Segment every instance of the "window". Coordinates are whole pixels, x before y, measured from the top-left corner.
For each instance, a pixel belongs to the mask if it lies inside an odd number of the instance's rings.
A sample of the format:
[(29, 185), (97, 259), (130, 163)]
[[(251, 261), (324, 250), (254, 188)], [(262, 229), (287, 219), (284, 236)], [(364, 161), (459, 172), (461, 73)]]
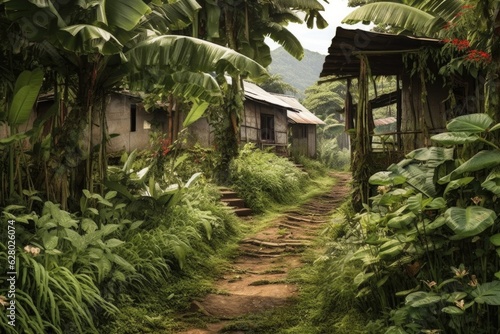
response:
[(307, 126), (305, 125), (295, 125), (293, 128), (293, 137), (296, 138), (302, 139), (303, 138), (307, 138)]
[(136, 108), (136, 104), (131, 104), (130, 107), (130, 132), (134, 132), (136, 131), (137, 123), (137, 117), (136, 112), (137, 112)]
[(265, 114), (261, 114), (261, 140), (268, 141), (273, 141), (275, 140), (274, 135), (274, 117), (273, 115)]

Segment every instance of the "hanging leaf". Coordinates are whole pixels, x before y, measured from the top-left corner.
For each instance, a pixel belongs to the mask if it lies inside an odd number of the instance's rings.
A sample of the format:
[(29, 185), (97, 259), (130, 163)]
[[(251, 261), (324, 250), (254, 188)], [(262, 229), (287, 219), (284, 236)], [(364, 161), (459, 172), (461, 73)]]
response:
[(42, 69), (38, 68), (33, 71), (23, 71), (18, 77), (15, 84), (13, 99), (7, 115), (7, 123), (11, 126), (17, 126), (27, 122), (32, 111), (33, 106), (35, 103), (42, 85), (44, 73)]
[(500, 196), (500, 171), (496, 170), (498, 171), (492, 171), (481, 185), (484, 189), (486, 189), (490, 191), (497, 196)]
[(500, 165), (500, 150), (484, 150), (479, 152), (471, 158), (457, 168), (449, 174), (439, 179), (438, 183), (443, 184), (449, 182), (456, 177), (464, 173), (468, 172), (472, 172), (484, 169), (492, 168)]
[(478, 285), (476, 289), (471, 292), (471, 296), (474, 297), (474, 301), (481, 304), (496, 305), (500, 305), (500, 281), (493, 281), (482, 284)]
[(489, 209), (477, 206), (472, 206), (465, 209), (456, 207), (451, 207), (445, 212), (446, 224), (455, 234), (451, 239), (457, 240), (477, 235), (493, 225), (496, 218), (495, 212)]
[(381, 2), (379, 3), (370, 3), (356, 9), (343, 19), (342, 23), (353, 24), (361, 22), (372, 22), (376, 24), (386, 24), (398, 29), (408, 30), (421, 35), (426, 34), (432, 21), (436, 17), (417, 8), (404, 4), (395, 3)]
[(183, 127), (187, 127), (201, 118), (208, 107), (210, 103), (204, 102), (200, 102), (202, 103), (194, 103), (192, 107), (185, 119), (183, 123)]
[(450, 121), (447, 125), (447, 130), (454, 132), (479, 133), (485, 132), (489, 128), (493, 122), (493, 119), (488, 115), (484, 113), (475, 113), (456, 117)]
[[(103, 1), (105, 9), (105, 13), (103, 16), (109, 26), (115, 26), (128, 31), (134, 29), (145, 15), (146, 14), (152, 11), (142, 0), (106, 0)], [(99, 8), (103, 8), (101, 4)]]

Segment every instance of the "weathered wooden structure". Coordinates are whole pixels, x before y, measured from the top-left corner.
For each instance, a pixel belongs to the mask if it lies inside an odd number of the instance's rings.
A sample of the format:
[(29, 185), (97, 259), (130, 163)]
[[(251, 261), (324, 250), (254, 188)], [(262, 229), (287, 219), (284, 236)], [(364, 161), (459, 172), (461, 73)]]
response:
[[(338, 27), (328, 52), (320, 76), (326, 80), (346, 80), (348, 91), (345, 102), (345, 111), (346, 129), (351, 135), (353, 157), (352, 168), (355, 184), (361, 191), (355, 199), (366, 204), (369, 194), (367, 180), (371, 174), (402, 158), (405, 154), (414, 149), (431, 145), (430, 138), (433, 134), (442, 132), (445, 128), (447, 121), (456, 116), (477, 111), (474, 103), (468, 103), (470, 94), (475, 92), (476, 82), (471, 78), (444, 78), (439, 75), (439, 68), (444, 64), (437, 64), (431, 55), (438, 52), (444, 43), (436, 39), (418, 38), (407, 36), (376, 33), (359, 30), (349, 30)], [(373, 109), (396, 103), (396, 131), (384, 134), (394, 137), (392, 148), (381, 153), (373, 151), (372, 140), (374, 133)], [(395, 91), (372, 98), (368, 97), (368, 88), (373, 78), (378, 76), (396, 76), (397, 86)], [(358, 99), (354, 102), (352, 93), (352, 80), (357, 80)]]
[(306, 108), (295, 98), (290, 96), (278, 95), (274, 94), (279, 98), (294, 108), (294, 110), (288, 110), (287, 112), (290, 143), (290, 153), (293, 155), (300, 155), (312, 158), (316, 157), (317, 145), (317, 126), (326, 124)]
[[(314, 158), (316, 151), (316, 126), (324, 123), (292, 97), (272, 94), (252, 83), (245, 81), (243, 86), (245, 99), (240, 130), (240, 139), (241, 143), (253, 142), (260, 148), (273, 147), (278, 154), (289, 155), (289, 145), (292, 151)], [(202, 118), (190, 126), (190, 143), (198, 143), (204, 146), (210, 146), (214, 141), (207, 119)], [(293, 142), (289, 142), (290, 136)]]

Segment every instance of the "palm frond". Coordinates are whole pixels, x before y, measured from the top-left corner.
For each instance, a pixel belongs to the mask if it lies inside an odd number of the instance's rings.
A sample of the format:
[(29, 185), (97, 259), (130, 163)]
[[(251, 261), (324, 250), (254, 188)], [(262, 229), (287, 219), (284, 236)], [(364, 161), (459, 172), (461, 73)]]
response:
[(267, 27), (269, 28), (269, 37), (274, 41), (282, 46), (287, 52), (298, 60), (302, 59), (304, 55), (304, 51), (302, 46), (299, 40), (288, 30), (282, 26), (278, 24), (274, 23), (269, 23)]

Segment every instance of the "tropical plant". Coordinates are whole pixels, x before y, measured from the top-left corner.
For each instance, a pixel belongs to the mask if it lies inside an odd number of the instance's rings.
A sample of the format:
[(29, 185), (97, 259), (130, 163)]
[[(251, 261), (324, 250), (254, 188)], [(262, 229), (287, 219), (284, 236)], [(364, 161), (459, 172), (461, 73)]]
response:
[[(29, 42), (21, 45), (19, 51), (28, 54), (35, 50), (38, 55), (37, 63), (46, 67), (46, 88), (53, 87), (55, 106), (48, 117), (53, 127), (52, 136), (33, 138), (33, 145), (49, 142), (40, 158), (42, 167), (36, 187), (45, 190), (47, 197), (59, 201), (65, 209), (68, 197), (78, 198), (82, 187), (94, 191), (94, 176), (99, 180), (105, 179), (106, 167), (106, 141), (110, 138), (106, 131), (105, 112), (105, 97), (111, 90), (127, 86), (151, 93), (168, 92), (192, 102), (194, 107), (186, 120), (187, 125), (201, 115), (208, 103), (218, 102), (221, 95), (217, 81), (208, 72), (239, 74), (257, 77), (264, 75), (266, 71), (250, 59), (228, 49), (210, 43), (184, 36), (163, 35), (180, 26), (187, 26), (200, 8), (191, 1), (181, 1), (174, 3), (150, 3), (154, 10), (141, 0), (130, 2), (114, 0), (94, 6), (87, 6), (75, 1), (64, 2), (55, 6), (52, 0), (36, 5), (25, 0), (8, 0), (2, 7), (6, 9), (1, 20), (12, 23), (13, 33), (21, 39)], [(93, 139), (92, 124), (99, 124), (99, 136)], [(79, 177), (70, 177), (71, 172), (76, 175), (79, 168), (86, 169)], [(195, 55), (197, 59), (185, 57), (186, 54)], [(148, 71), (141, 71), (139, 67), (147, 67)], [(42, 21), (34, 21), (42, 16)]]
[(376, 24), (387, 25), (392, 31), (401, 32), (411, 32), (418, 35), (430, 37), (439, 35), (446, 24), (454, 19), (454, 18), (461, 10), (464, 3), (459, 0), (429, 1), (423, 0), (399, 0), (394, 2), (382, 1), (371, 1), (356, 9), (343, 19), (343, 23), (352, 24), (360, 22), (372, 22)]
[[(358, 297), (372, 299), (372, 307), (382, 314), (388, 308), (392, 308), (391, 318), (395, 325), (388, 329), (388, 333), (404, 332), (413, 333), (424, 331), (440, 330), (445, 332), (456, 331), (464, 333), (489, 332), (498, 325), (496, 315), (500, 304), (499, 273), (497, 247), (499, 203), (497, 199), (499, 193), (496, 184), (500, 162), (499, 148), (494, 141), (494, 133), (500, 129), (487, 114), (472, 114), (453, 119), (447, 126), (448, 132), (434, 136), (432, 140), (443, 145), (456, 147), (434, 147), (418, 149), (408, 154), (404, 160), (389, 167), (387, 171), (376, 173), (370, 179), (370, 184), (377, 187), (378, 194), (371, 198), (371, 204), (365, 206), (366, 211), (355, 216), (356, 229), (362, 242), (354, 253), (347, 255), (346, 259), (360, 264), (362, 269), (353, 280), (358, 289)], [(403, 303), (397, 297), (406, 297)]]

